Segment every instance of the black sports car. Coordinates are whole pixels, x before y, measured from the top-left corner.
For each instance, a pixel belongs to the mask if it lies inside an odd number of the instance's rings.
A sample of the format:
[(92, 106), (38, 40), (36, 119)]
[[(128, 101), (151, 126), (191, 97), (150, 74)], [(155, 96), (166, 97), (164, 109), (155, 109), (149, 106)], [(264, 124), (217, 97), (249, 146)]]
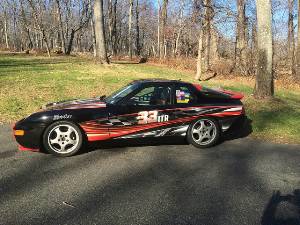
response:
[(197, 147), (209, 147), (215, 145), (220, 139), (222, 133), (230, 128), (232, 124), (243, 118), (245, 113), (242, 102), (243, 95), (229, 91), (208, 89), (196, 84), (173, 80), (138, 80), (132, 82), (120, 90), (107, 97), (103, 97), (83, 100), (73, 100), (48, 104), (39, 111), (17, 122), (14, 127), (14, 134), (20, 150), (35, 150), (44, 149), (53, 154), (60, 156), (71, 156), (78, 152), (85, 142), (92, 142), (113, 139), (126, 139), (150, 137), (175, 136), (185, 136), (188, 142)]

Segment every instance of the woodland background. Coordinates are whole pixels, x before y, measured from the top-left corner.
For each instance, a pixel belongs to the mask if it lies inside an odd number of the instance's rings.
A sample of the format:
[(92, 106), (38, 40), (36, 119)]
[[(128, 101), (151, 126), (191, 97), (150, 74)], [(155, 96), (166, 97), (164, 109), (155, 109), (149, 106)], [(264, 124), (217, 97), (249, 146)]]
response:
[[(103, 3), (103, 20), (104, 24), (105, 45), (109, 58), (137, 58), (142, 61), (152, 60), (187, 69), (196, 70), (195, 59), (201, 54), (201, 74), (198, 74), (198, 79), (213, 75), (220, 75), (235, 74), (241, 76), (255, 76), (257, 65), (258, 39), (257, 20), (257, 5), (260, 1), (248, 0), (112, 0), (97, 1)], [(0, 49), (7, 51), (25, 51), (29, 53), (46, 53), (50, 56), (54, 54), (96, 54), (95, 18), (94, 14), (96, 5), (93, 0), (1, 0), (0, 5)], [(299, 79), (296, 68), (297, 26), (298, 13), (296, 0), (281, 0), (263, 1), (271, 3), (273, 51), (273, 69), (275, 78), (280, 77)]]
[(299, 7), (298, 0), (141, 0), (0, 0), (0, 123), (10, 123), (25, 117), (38, 110), (46, 103), (73, 98), (87, 98), (109, 94), (133, 80), (152, 78), (173, 79), (194, 82), (210, 87), (221, 87), (246, 94), (243, 100), (248, 116), (251, 122), (249, 127), (253, 137), (283, 143), (300, 143), (300, 86)]

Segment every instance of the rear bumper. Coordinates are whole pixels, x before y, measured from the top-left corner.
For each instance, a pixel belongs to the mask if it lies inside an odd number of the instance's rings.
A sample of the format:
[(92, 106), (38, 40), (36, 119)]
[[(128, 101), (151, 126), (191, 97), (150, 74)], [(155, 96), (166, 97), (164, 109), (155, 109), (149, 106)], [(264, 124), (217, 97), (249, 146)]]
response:
[(242, 115), (238, 116), (227, 117), (223, 119), (219, 120), (221, 127), (222, 131), (225, 132), (232, 128), (233, 127), (238, 126), (242, 126), (244, 123), (246, 119), (246, 117), (243, 113)]

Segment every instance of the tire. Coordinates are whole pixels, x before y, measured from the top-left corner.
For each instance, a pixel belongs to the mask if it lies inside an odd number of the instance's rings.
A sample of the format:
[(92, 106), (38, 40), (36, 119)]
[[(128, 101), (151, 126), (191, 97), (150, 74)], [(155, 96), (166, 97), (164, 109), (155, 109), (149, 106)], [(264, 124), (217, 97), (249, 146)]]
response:
[(215, 145), (219, 142), (221, 134), (221, 130), (218, 121), (212, 118), (207, 117), (203, 117), (198, 119), (190, 125), (188, 130), (187, 133), (187, 142), (198, 148), (207, 148), (211, 147)]
[(54, 155), (61, 157), (66, 157), (74, 155), (81, 149), (83, 142), (83, 136), (82, 132), (78, 126), (71, 122), (67, 121), (59, 121), (54, 123), (47, 127), (43, 135), (43, 145), (46, 151)]

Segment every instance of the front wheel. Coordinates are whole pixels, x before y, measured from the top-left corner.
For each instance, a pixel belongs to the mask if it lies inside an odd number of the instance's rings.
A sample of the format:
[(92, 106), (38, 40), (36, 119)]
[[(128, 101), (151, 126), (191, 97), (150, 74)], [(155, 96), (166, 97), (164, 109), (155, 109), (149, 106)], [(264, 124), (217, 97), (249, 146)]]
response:
[(209, 118), (201, 118), (191, 124), (187, 132), (187, 138), (188, 142), (196, 147), (201, 148), (207, 148), (217, 144), (220, 138), (220, 128), (219, 124), (215, 119)]
[(52, 124), (48, 127), (46, 129), (43, 136), (43, 143), (46, 150), (50, 153), (59, 156), (64, 157), (71, 156), (75, 154), (79, 151), (82, 146), (83, 140), (82, 133), (78, 126), (71, 122), (65, 121), (59, 121)]

